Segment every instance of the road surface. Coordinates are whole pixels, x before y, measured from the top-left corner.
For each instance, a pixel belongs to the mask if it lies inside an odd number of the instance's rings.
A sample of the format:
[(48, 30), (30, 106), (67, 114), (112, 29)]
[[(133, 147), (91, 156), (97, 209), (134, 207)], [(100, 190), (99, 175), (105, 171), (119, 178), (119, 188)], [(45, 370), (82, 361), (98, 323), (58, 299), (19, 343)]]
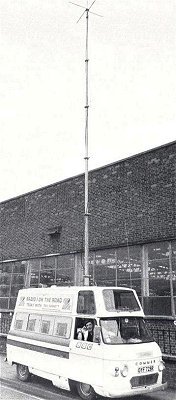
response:
[[(0, 396), (1, 400), (73, 400), (81, 400), (78, 396), (73, 395), (71, 392), (62, 390), (57, 388), (53, 386), (51, 382), (41, 378), (34, 376), (31, 377), (31, 381), (27, 382), (22, 382), (17, 379), (16, 374), (16, 366), (10, 366), (8, 363), (4, 362), (4, 357), (0, 356)], [(131, 397), (126, 397), (122, 399), (125, 400), (176, 400), (176, 391), (174, 390), (168, 389), (163, 392), (156, 392), (152, 394), (148, 395), (143, 395)], [(102, 400), (105, 400), (105, 398), (98, 398)]]

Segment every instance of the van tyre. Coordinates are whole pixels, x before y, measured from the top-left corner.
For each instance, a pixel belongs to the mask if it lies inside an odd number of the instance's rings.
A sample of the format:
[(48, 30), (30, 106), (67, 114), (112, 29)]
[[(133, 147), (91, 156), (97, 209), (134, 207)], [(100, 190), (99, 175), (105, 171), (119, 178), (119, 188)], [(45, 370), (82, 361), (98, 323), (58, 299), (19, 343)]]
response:
[(96, 398), (96, 394), (94, 390), (91, 385), (85, 383), (77, 382), (77, 391), (80, 397), (84, 400), (92, 400)]
[(31, 375), (27, 366), (21, 364), (17, 364), (16, 368), (17, 370), (17, 378), (21, 381), (25, 382), (30, 380)]

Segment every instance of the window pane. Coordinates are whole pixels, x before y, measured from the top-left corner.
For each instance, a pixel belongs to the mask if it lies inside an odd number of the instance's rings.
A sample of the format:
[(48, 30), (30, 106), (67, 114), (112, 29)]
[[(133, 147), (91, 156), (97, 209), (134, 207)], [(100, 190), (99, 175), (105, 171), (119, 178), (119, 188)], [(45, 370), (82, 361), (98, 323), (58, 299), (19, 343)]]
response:
[(35, 331), (35, 329), (36, 319), (32, 318), (34, 319), (30, 319), (28, 322), (27, 329), (29, 331)]
[(46, 270), (44, 271), (49, 270), (55, 270), (55, 256), (51, 257), (49, 257), (41, 258), (41, 271)]
[(23, 288), (23, 285), (15, 285), (11, 287), (11, 296), (13, 297), (17, 297), (18, 293), (19, 290)]
[(47, 321), (43, 320), (42, 322), (41, 329), (41, 333), (48, 334), (49, 334), (50, 325), (50, 321)]
[(74, 284), (75, 262), (74, 264), (74, 255), (67, 255), (65, 256), (57, 256), (56, 261), (56, 284), (59, 285), (63, 286), (72, 285)]
[(14, 298), (13, 296), (12, 298), (11, 296), (10, 301), (9, 309), (14, 309), (15, 308), (16, 302), (16, 297)]
[(40, 283), (45, 285), (50, 286), (54, 284), (55, 282), (55, 271), (53, 270), (44, 270), (46, 271), (41, 271), (40, 276)]
[(144, 297), (144, 311), (146, 315), (171, 315), (171, 301), (170, 297)]
[(34, 286), (38, 287), (39, 281), (39, 273), (37, 270), (36, 272), (32, 271), (31, 273), (30, 280), (30, 286)]
[(12, 285), (16, 285), (19, 284), (24, 285), (24, 279), (25, 277), (23, 273), (23, 275), (21, 274), (13, 274), (12, 279)]
[(8, 309), (8, 298), (4, 298), (6, 297), (2, 298), (1, 296), (0, 301), (0, 308), (3, 309)]
[(132, 279), (139, 278), (141, 275), (141, 246), (130, 246), (127, 248), (128, 247), (118, 248), (117, 251), (117, 257), (118, 273), (118, 277), (119, 279), (124, 278), (124, 276), (128, 279)]
[(36, 259), (34, 260), (30, 260), (28, 261), (29, 265), (29, 269), (32, 271), (39, 271), (40, 267), (40, 259)]
[(156, 243), (148, 244), (148, 259), (151, 260), (157, 260), (155, 259), (162, 261), (160, 260), (168, 259), (169, 246), (168, 242), (158, 242), (160, 243)]
[(53, 333), (54, 320), (54, 316), (50, 316), (46, 315), (44, 316), (42, 316), (40, 332), (46, 334), (52, 335)]
[(94, 268), (95, 274), (95, 281), (97, 285), (102, 286), (116, 286), (116, 265), (115, 250), (113, 249), (108, 249), (106, 250), (96, 251), (95, 254), (95, 270)]
[(40, 283), (44, 285), (50, 286), (55, 284), (55, 271), (56, 267), (55, 262), (55, 256), (51, 257), (46, 257), (41, 259), (41, 264), (40, 279)]
[(5, 263), (1, 263), (0, 266), (0, 270), (2, 273), (6, 273), (10, 274), (12, 271), (13, 263), (3, 262)]
[(14, 262), (13, 265), (13, 272), (16, 273), (22, 274), (25, 275), (25, 269), (26, 263), (22, 261), (23, 262), (19, 261), (18, 262)]
[(104, 289), (103, 292), (103, 296), (106, 310), (108, 311), (112, 311), (124, 309), (131, 310), (140, 310), (140, 308), (135, 297), (133, 292), (131, 291), (125, 291), (122, 289)]
[(9, 295), (10, 286), (7, 286), (3, 285), (1, 286), (0, 287), (0, 297), (8, 297)]
[(78, 313), (91, 314), (95, 314), (96, 310), (95, 302), (94, 298), (94, 294), (93, 291), (89, 291), (83, 290), (84, 291), (79, 291), (78, 296), (77, 311)]
[(139, 297), (140, 295), (141, 297), (141, 279), (131, 279), (131, 282), (130, 280), (126, 280), (125, 278), (125, 280), (121, 279), (120, 281), (119, 279), (118, 286), (131, 288), (135, 290), (136, 290), (136, 291)]
[(169, 280), (161, 279), (154, 279), (150, 280), (149, 294), (151, 297), (154, 296), (169, 296), (170, 298), (170, 282)]
[(40, 259), (35, 259), (37, 260), (29, 260), (28, 263), (28, 267), (30, 275), (30, 286), (33, 287), (38, 287), (39, 281), (39, 275), (40, 263)]
[(169, 263), (169, 259), (164, 259), (160, 260), (155, 260), (149, 261), (148, 270), (149, 268), (149, 278), (151, 279), (156, 278), (161, 279), (165, 279), (169, 280), (170, 278)]
[(27, 326), (27, 330), (33, 332), (39, 332), (39, 329), (41, 320), (41, 316), (33, 314), (30, 314), (28, 320)]
[(0, 273), (0, 285), (10, 285), (10, 283), (11, 275), (6, 273)]
[[(122, 280), (125, 282), (135, 280), (141, 278), (141, 246), (133, 246), (128, 248), (126, 247), (115, 249), (111, 249), (99, 251), (95, 253), (95, 282), (100, 286), (122, 286), (121, 282)], [(130, 284), (124, 286), (131, 286), (131, 282)]]
[(55, 321), (54, 330), (54, 336), (56, 336), (65, 338), (69, 338), (70, 336), (71, 331), (72, 319), (68, 317), (57, 317)]
[(26, 328), (27, 323), (27, 319), (28, 315), (25, 313), (17, 313), (15, 319), (14, 329), (21, 330), (25, 330)]
[[(148, 245), (148, 256), (149, 262), (148, 260), (149, 282), (149, 296), (151, 297), (156, 296), (154, 297), (161, 296), (159, 297), (166, 296), (170, 296), (170, 281), (169, 258), (169, 246), (168, 242), (162, 242), (160, 243), (154, 243)], [(149, 301), (150, 307), (154, 313), (153, 305), (156, 305), (156, 309), (155, 314), (158, 315), (162, 314), (165, 315), (169, 315), (164, 306), (162, 313), (161, 303), (164, 305), (164, 301), (160, 300), (152, 299), (154, 300)], [(169, 310), (170, 308), (170, 297), (169, 299)]]

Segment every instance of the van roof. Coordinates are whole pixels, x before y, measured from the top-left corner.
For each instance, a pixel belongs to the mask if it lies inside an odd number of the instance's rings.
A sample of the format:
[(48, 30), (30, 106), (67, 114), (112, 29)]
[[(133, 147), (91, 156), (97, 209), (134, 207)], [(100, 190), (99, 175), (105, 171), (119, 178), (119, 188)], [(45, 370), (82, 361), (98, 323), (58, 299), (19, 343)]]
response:
[(53, 291), (68, 292), (75, 292), (83, 290), (98, 291), (98, 292), (104, 290), (104, 289), (115, 290), (131, 291), (135, 292), (135, 290), (131, 288), (123, 287), (119, 287), (115, 286), (111, 287), (101, 286), (59, 286), (53, 285), (49, 287), (34, 288), (32, 287), (28, 288), (19, 290), (21, 291), (42, 292), (51, 292), (53, 289)]

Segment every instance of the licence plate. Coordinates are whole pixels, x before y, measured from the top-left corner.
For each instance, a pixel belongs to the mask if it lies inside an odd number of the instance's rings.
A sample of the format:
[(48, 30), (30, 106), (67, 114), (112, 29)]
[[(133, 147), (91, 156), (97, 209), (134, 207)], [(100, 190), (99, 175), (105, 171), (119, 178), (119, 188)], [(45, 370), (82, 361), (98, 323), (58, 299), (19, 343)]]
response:
[(146, 366), (140, 367), (138, 368), (138, 372), (139, 374), (143, 373), (152, 372), (154, 370), (154, 366), (152, 365), (148, 366)]

